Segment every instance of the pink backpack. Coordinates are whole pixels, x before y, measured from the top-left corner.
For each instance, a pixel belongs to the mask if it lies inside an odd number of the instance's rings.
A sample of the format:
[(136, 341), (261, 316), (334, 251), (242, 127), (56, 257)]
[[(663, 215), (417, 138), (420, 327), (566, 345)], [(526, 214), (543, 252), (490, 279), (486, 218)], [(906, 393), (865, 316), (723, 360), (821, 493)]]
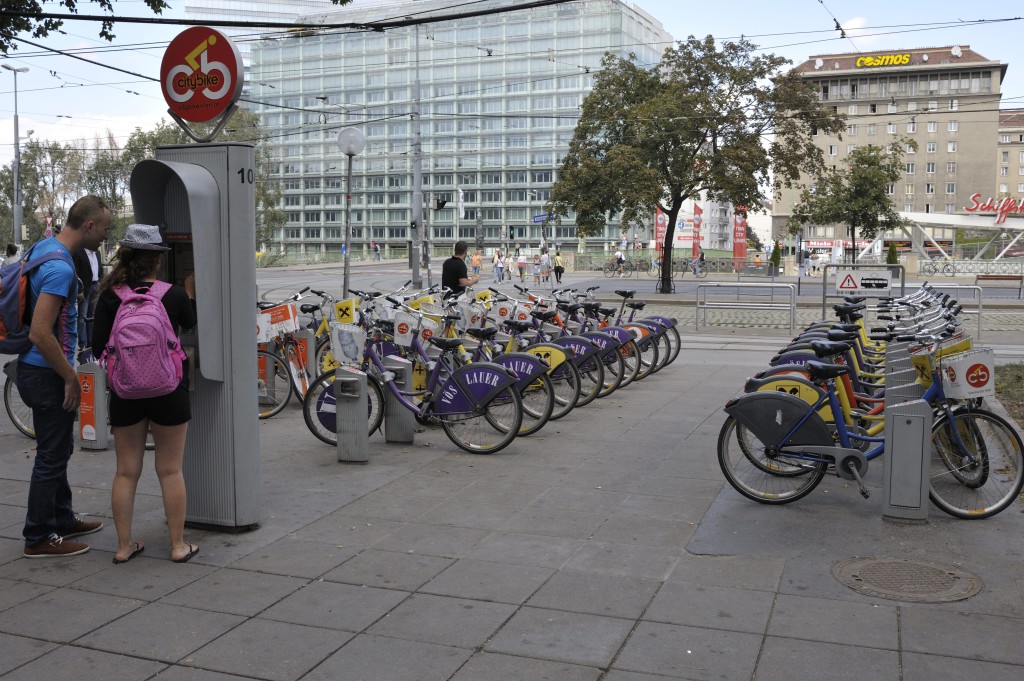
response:
[(185, 357), (161, 299), (171, 287), (167, 282), (155, 281), (148, 291), (133, 290), (123, 285), (115, 287), (114, 291), (122, 302), (115, 317), (109, 340), (100, 359), (106, 368), (110, 387), (120, 397), (126, 399), (141, 399), (166, 395), (174, 391), (181, 382)]

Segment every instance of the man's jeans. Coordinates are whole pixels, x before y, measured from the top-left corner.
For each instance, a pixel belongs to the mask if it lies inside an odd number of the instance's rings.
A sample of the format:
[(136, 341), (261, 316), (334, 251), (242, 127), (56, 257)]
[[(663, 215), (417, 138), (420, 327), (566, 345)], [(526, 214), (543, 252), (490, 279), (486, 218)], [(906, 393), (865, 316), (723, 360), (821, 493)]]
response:
[(32, 410), (37, 450), (29, 487), (28, 507), (23, 534), (27, 546), (34, 546), (44, 541), (52, 534), (59, 534), (74, 524), (71, 489), (67, 477), (67, 466), (73, 451), (73, 434), (75, 413), (63, 410), (64, 382), (54, 370), (19, 362), (17, 366), (17, 386), (22, 399)]

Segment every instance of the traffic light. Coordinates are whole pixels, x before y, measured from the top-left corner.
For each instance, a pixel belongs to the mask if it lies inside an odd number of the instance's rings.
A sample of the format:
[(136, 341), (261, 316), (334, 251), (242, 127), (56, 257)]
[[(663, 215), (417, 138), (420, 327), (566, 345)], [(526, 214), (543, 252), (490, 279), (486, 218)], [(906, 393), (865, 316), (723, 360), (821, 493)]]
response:
[(514, 241), (515, 237), (515, 229), (511, 224), (508, 228), (508, 237), (509, 241)]
[(439, 198), (434, 200), (435, 206), (435, 210), (440, 210), (444, 208), (448, 201), (445, 199), (441, 199)]

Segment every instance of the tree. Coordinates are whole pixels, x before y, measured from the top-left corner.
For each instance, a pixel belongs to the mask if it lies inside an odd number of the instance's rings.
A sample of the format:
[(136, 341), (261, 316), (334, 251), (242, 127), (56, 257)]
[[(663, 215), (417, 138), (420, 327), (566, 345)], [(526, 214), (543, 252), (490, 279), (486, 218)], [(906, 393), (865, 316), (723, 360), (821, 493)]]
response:
[(773, 246), (773, 248), (769, 256), (769, 262), (772, 267), (772, 272), (773, 276), (778, 273), (781, 262), (781, 247), (779, 241), (775, 239)]
[(894, 242), (890, 241), (887, 252), (886, 257), (886, 263), (890, 265), (894, 265), (899, 263), (898, 255), (896, 247)]
[(823, 167), (822, 152), (812, 141), (812, 131), (839, 135), (845, 121), (833, 108), (820, 106), (814, 87), (794, 73), (780, 71), (789, 61), (773, 54), (755, 55), (756, 47), (748, 41), (724, 42), (719, 50), (712, 35), (700, 40), (692, 37), (666, 50), (660, 63), (648, 70), (637, 63), (635, 55), (625, 58), (606, 54), (591, 93), (587, 96), (549, 205), (549, 211), (563, 217), (575, 210), (578, 235), (587, 236), (601, 232), (610, 216), (617, 216), (622, 229), (643, 227), (659, 207), (668, 217), (663, 250), (662, 282), (659, 290), (670, 291), (670, 263), (676, 220), (685, 200), (700, 195), (757, 210), (766, 204), (766, 190), (792, 186), (802, 173), (813, 174)]
[(817, 174), (813, 179), (813, 184), (802, 191), (789, 222), (789, 232), (795, 234), (807, 223), (818, 225), (845, 223), (849, 227), (855, 263), (857, 230), (866, 238), (874, 239), (879, 233), (899, 228), (908, 223), (899, 215), (887, 188), (901, 179), (903, 171), (903, 150), (909, 146), (916, 150), (917, 142), (902, 137), (893, 141), (887, 148), (870, 145), (857, 147), (845, 160), (842, 168), (831, 168)]

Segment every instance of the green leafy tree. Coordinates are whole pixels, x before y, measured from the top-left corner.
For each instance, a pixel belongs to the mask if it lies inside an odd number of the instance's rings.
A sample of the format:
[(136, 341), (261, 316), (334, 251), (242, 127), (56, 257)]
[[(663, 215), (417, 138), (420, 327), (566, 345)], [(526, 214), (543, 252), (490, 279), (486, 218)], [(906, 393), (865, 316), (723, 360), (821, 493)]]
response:
[(899, 263), (898, 255), (896, 247), (894, 242), (890, 241), (887, 252), (886, 257), (886, 263), (890, 265), (894, 265)]
[[(858, 229), (864, 238), (874, 239), (879, 233), (899, 228), (907, 224), (899, 214), (887, 189), (888, 185), (896, 183), (901, 179), (903, 171), (903, 151), (908, 145), (916, 150), (917, 142), (902, 137), (893, 141), (887, 148), (870, 145), (857, 147), (844, 161), (842, 167), (829, 168), (814, 176), (812, 185), (802, 191), (789, 222), (789, 233), (797, 234), (805, 225), (847, 224), (852, 244), (856, 244)], [(857, 249), (853, 248), (855, 263)]]
[(776, 272), (781, 263), (781, 247), (779, 241), (775, 239), (773, 246), (773, 248), (768, 259), (770, 263), (774, 268)]
[[(617, 215), (622, 230), (643, 227), (659, 206), (668, 218), (662, 254), (664, 264), (670, 262), (678, 213), (687, 199), (702, 196), (755, 210), (766, 205), (766, 196), (823, 167), (822, 152), (812, 141), (812, 131), (838, 135), (844, 128), (843, 117), (832, 108), (820, 106), (814, 87), (790, 71), (781, 71), (788, 61), (774, 54), (756, 54), (756, 46), (745, 40), (718, 45), (712, 35), (702, 39), (691, 37), (666, 50), (660, 63), (650, 69), (638, 64), (633, 54), (628, 58), (606, 55), (592, 91), (582, 105), (581, 115), (550, 201), (549, 210), (562, 218), (574, 211), (579, 236), (601, 234), (608, 220)], [(670, 290), (670, 268), (663, 265), (661, 290)]]

